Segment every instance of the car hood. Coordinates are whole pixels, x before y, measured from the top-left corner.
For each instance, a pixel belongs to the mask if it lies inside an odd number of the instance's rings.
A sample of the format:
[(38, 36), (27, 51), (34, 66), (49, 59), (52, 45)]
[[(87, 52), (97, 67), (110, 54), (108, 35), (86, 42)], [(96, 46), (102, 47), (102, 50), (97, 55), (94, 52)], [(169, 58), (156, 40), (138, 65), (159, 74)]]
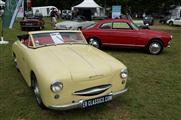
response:
[(40, 67), (36, 69), (40, 70), (45, 72), (42, 72), (48, 76), (50, 76), (55, 77), (51, 79), (65, 79), (69, 78), (75, 81), (81, 81), (97, 79), (112, 75), (111, 71), (113, 71), (113, 67), (118, 69), (120, 70), (122, 64), (117, 60), (103, 52), (91, 46), (87, 45), (57, 45), (59, 46), (54, 46), (44, 47), (36, 49), (34, 55), (36, 58), (36, 65)]
[[(59, 23), (55, 24), (55, 29), (74, 29), (74, 27), (78, 27), (79, 26), (79, 23), (74, 21), (63, 21), (63, 22), (59, 22)], [(73, 27), (73, 28), (72, 28)]]
[(81, 22), (73, 21), (62, 21), (64, 22), (60, 22), (55, 25), (55, 28), (58, 29), (78, 29), (76, 28), (80, 27), (84, 28), (89, 26), (95, 23), (94, 21), (85, 21)]

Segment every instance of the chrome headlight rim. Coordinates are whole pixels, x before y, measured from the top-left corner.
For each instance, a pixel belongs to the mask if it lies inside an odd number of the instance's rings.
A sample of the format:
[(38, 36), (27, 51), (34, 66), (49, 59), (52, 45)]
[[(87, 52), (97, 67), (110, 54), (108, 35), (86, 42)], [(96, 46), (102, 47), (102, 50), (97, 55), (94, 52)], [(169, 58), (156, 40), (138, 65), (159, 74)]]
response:
[(54, 93), (60, 93), (58, 92), (62, 91), (63, 87), (63, 83), (59, 81), (54, 81), (56, 82), (53, 82), (50, 86), (51, 91)]
[(127, 79), (128, 77), (128, 72), (127, 68), (125, 68), (121, 70), (120, 77), (123, 79)]

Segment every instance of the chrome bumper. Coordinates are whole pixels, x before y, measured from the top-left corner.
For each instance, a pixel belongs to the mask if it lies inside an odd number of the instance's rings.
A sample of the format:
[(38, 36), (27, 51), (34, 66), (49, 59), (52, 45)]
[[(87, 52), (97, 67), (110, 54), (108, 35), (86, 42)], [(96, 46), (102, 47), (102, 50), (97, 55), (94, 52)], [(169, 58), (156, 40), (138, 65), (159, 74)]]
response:
[[(80, 100), (80, 101), (74, 103), (63, 105), (57, 106), (59, 105), (54, 105), (48, 106), (48, 108), (56, 110), (65, 110), (77, 108), (83, 108), (83, 104), (84, 100)], [(107, 95), (110, 95), (114, 98), (120, 96), (129, 90), (128, 89), (127, 87), (126, 89), (124, 89), (115, 93), (111, 93)]]

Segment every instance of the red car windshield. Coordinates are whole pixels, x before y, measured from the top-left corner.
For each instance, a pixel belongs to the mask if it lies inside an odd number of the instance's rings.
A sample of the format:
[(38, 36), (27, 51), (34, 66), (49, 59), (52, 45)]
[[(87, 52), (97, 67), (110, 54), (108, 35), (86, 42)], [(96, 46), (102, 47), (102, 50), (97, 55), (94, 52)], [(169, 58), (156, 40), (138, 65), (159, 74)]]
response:
[(84, 39), (81, 33), (79, 32), (47, 32), (49, 33), (44, 33), (32, 34), (34, 42), (36, 47), (39, 47), (49, 45), (67, 44), (75, 44), (73, 43), (77, 44), (75, 43), (83, 44), (87, 44), (87, 43)]

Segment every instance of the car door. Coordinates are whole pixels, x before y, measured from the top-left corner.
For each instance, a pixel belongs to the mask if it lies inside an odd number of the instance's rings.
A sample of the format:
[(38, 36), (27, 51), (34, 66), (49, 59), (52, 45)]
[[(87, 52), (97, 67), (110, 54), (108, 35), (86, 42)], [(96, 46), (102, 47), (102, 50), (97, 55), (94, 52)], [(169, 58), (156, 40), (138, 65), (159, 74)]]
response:
[(112, 22), (107, 22), (102, 24), (101, 24), (98, 29), (97, 31), (96, 29), (96, 33), (95, 33), (98, 38), (100, 39), (102, 44), (108, 44), (112, 43), (112, 40), (116, 38), (112, 37)]
[(181, 25), (181, 18), (176, 18), (174, 21), (174, 25)]
[(30, 38), (30, 37), (27, 39), (25, 39), (21, 40), (20, 44), (18, 45), (17, 54), (18, 52), (17, 59), (17, 63), (19, 68), (21, 72), (25, 79), (29, 74), (29, 72), (27, 68), (28, 68), (28, 59), (27, 55), (28, 57), (28, 51), (33, 48), (29, 48), (32, 47), (32, 42)]
[(139, 39), (139, 35), (137, 30), (133, 29), (129, 23), (125, 22), (113, 22), (112, 32), (111, 36), (115, 39), (112, 39), (112, 43), (116, 45), (130, 46), (134, 46), (135, 45), (137, 40)]

